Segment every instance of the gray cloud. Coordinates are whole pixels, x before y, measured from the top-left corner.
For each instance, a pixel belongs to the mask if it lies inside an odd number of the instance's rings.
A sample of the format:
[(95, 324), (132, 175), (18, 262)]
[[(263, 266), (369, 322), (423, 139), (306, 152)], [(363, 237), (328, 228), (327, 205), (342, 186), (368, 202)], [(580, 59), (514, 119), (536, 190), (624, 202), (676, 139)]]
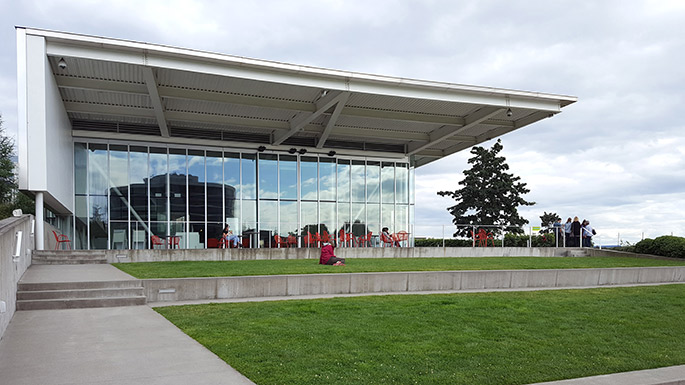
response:
[[(0, 22), (0, 109), (8, 132), (16, 131), (16, 69), (14, 25), (18, 25), (135, 40), (322, 67), (414, 78), (579, 96), (579, 102), (565, 109), (564, 113), (503, 137), (504, 151), (514, 173), (532, 188), (528, 198), (539, 203), (520, 212), (535, 225), (543, 211), (585, 216), (610, 239), (621, 233), (634, 242), (644, 232), (653, 237), (665, 232), (685, 235), (685, 222), (676, 214), (685, 201), (683, 162), (685, 143), (680, 108), (685, 102), (682, 91), (685, 87), (685, 38), (681, 32), (685, 6), (682, 1), (604, 1), (600, 2), (471, 0), (467, 1), (266, 1), (252, 2), (120, 1), (107, 3), (90, 1), (59, 2), (54, 0), (13, 2), (0, 0), (3, 11)], [(464, 152), (417, 169), (417, 224), (434, 224), (437, 230), (452, 220), (444, 209), (453, 202), (434, 193), (441, 189), (456, 189), (470, 153)]]

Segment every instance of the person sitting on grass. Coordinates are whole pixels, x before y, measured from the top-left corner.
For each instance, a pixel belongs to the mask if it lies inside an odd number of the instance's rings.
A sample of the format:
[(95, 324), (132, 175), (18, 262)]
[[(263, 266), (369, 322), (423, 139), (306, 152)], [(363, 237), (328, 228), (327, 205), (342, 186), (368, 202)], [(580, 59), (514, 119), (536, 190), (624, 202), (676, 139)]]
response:
[(322, 246), (319, 264), (327, 265), (340, 266), (345, 266), (345, 259), (341, 258), (337, 258), (334, 254), (333, 247), (330, 243), (324, 242)]

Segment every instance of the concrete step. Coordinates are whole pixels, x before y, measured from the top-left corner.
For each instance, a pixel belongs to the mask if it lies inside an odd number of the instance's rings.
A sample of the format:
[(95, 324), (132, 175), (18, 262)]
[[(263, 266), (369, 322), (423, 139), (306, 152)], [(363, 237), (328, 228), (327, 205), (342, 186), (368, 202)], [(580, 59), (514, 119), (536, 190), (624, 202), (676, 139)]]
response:
[(32, 256), (32, 264), (41, 265), (70, 264), (103, 264), (107, 263), (106, 257), (102, 255), (80, 254), (74, 255), (74, 254), (59, 252), (61, 253), (37, 253)]
[(107, 260), (74, 260), (70, 259), (52, 260), (38, 260), (32, 259), (32, 264), (39, 265), (60, 265), (83, 264), (108, 264)]
[(36, 310), (59, 309), (91, 308), (104, 307), (136, 306), (146, 304), (146, 296), (135, 296), (133, 297), (96, 298), (50, 299), (26, 300), (17, 300), (17, 310)]
[(119, 280), (115, 281), (98, 281), (76, 282), (52, 282), (28, 283), (18, 282), (17, 290), (22, 292), (31, 291), (66, 290), (100, 289), (108, 288), (110, 289), (119, 288), (135, 288), (142, 287), (142, 284), (140, 280)]
[(52, 299), (73, 299), (96, 298), (132, 297), (144, 296), (144, 291), (143, 287), (132, 287), (130, 288), (113, 288), (91, 289), (63, 290), (31, 291), (17, 291), (17, 300), (29, 300)]

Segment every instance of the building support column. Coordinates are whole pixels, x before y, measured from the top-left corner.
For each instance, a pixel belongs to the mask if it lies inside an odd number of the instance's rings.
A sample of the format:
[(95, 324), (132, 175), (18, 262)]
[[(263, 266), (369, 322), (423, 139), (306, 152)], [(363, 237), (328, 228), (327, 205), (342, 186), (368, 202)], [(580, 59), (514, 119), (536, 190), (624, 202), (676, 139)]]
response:
[(35, 197), (35, 211), (36, 215), (35, 224), (35, 242), (36, 250), (44, 250), (44, 211), (43, 192), (36, 192)]

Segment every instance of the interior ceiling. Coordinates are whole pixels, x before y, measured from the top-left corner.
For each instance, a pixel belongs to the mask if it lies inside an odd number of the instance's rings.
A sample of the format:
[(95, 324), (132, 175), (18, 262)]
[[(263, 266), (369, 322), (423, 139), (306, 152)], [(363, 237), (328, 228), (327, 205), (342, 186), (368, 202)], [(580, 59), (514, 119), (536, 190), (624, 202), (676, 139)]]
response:
[[(556, 110), (528, 108), (522, 103), (509, 105), (509, 96), (500, 95), (508, 104), (478, 102), (478, 98), (464, 102), (458, 102), (398, 95), (376, 94), (372, 92), (330, 90), (325, 88), (227, 76), (191, 71), (85, 58), (56, 55), (48, 58), (76, 136), (98, 131), (102, 137), (115, 138), (119, 135), (162, 142), (180, 138), (221, 146), (239, 145), (253, 147), (260, 145), (275, 149), (296, 145), (324, 153), (333, 150), (343, 154), (345, 150), (372, 151), (392, 156), (414, 156), (415, 164), (419, 166), (551, 116), (576, 98), (558, 101)], [(58, 65), (60, 60), (64, 60), (66, 67)]]

